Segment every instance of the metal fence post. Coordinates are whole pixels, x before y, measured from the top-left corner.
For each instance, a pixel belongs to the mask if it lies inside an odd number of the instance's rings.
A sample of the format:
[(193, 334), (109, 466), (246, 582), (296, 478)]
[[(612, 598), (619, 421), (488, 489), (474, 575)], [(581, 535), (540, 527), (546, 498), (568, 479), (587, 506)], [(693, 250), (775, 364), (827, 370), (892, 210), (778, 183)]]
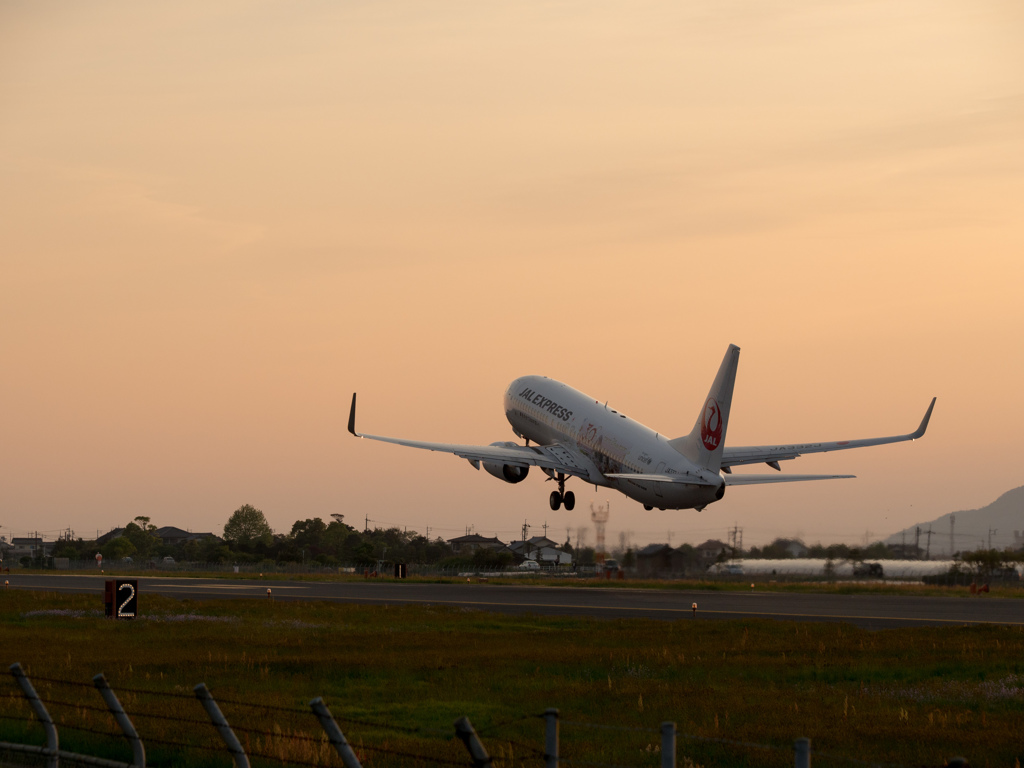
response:
[(806, 738), (799, 738), (794, 742), (795, 762), (795, 768), (810, 768), (811, 764), (810, 749), (810, 739)]
[(490, 765), (492, 761), (486, 750), (480, 740), (467, 717), (461, 717), (454, 723), (456, 734), (464, 743), (476, 768), (484, 768)]
[(661, 764), (662, 768), (676, 768), (676, 726), (675, 722), (667, 721), (662, 723), (661, 728)]
[(194, 693), (204, 708), (232, 755), (237, 768), (251, 768), (245, 752), (209, 691), (203, 682), (194, 687)]
[(120, 704), (118, 699), (106, 680), (104, 674), (100, 673), (93, 677), (93, 681), (119, 726), (131, 744), (133, 755), (133, 761), (132, 765), (138, 768), (145, 768), (146, 763), (145, 750), (143, 744), (130, 720)]
[(56, 727), (45, 706), (39, 698), (33, 686), (26, 676), (20, 664), (16, 662), (9, 667), (9, 669), (37, 717), (41, 722), (45, 730), (47, 741), (47, 768), (59, 768), (59, 741)]
[(559, 710), (556, 708), (547, 708), (544, 713), (545, 725), (545, 764), (546, 768), (558, 768), (559, 756)]
[(309, 704), (313, 712), (319, 720), (331, 743), (344, 764), (345, 768), (362, 768), (359, 761), (333, 717), (331, 713), (321, 697), (316, 697)]

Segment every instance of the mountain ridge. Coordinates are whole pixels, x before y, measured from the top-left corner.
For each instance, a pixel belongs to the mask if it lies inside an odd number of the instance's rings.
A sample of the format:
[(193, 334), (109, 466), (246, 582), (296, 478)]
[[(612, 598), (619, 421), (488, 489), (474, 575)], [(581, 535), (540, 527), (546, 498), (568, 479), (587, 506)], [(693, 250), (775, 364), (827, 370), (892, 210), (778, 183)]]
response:
[(1024, 546), (1024, 485), (1005, 492), (987, 506), (971, 510), (962, 510), (944, 514), (935, 519), (914, 524), (895, 533), (882, 541), (887, 544), (906, 544), (913, 547), (916, 540), (923, 551), (928, 547), (926, 530), (932, 529), (930, 552), (932, 557), (950, 555), (951, 518), (953, 518), (953, 552), (974, 550), (989, 547), (991, 528), (991, 547), (995, 549)]

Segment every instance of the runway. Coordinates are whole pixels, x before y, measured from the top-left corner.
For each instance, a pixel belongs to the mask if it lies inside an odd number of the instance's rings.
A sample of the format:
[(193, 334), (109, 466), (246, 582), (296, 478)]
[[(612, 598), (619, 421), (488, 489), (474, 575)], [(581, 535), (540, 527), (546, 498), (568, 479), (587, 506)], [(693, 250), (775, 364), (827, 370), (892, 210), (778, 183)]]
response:
[[(388, 581), (354, 582), (322, 582), (164, 577), (139, 577), (140, 608), (143, 612), (146, 594), (157, 594), (180, 599), (266, 598), (269, 588), (275, 600), (319, 600), (377, 605), (431, 604), (494, 612), (548, 616), (583, 616), (601, 619), (637, 618), (671, 620), (774, 619), (778, 620), (846, 622), (869, 630), (914, 626), (956, 626), (986, 623), (1024, 626), (1024, 601), (990, 596), (954, 597), (807, 594), (758, 591), (731, 592), (511, 585), (473, 584), (429, 584)], [(8, 577), (11, 589), (95, 594), (100, 605), (104, 580), (113, 576), (12, 574)], [(696, 618), (691, 606), (697, 602)]]

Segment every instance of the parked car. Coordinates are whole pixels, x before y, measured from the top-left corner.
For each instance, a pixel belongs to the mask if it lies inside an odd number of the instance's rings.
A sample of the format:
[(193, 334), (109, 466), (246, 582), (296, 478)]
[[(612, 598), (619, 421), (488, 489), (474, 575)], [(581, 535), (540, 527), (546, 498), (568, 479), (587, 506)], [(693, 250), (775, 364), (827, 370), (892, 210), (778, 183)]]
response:
[(122, 564), (133, 564), (133, 560), (130, 556), (126, 556), (121, 559)]
[(534, 560), (524, 560), (518, 567), (519, 569), (524, 570), (540, 570), (540, 565)]
[(618, 561), (613, 558), (609, 558), (604, 561), (604, 568), (605, 572), (615, 572), (621, 569)]
[(167, 556), (162, 559), (162, 563), (165, 565), (171, 565), (175, 564), (175, 562), (174, 558), (170, 556)]

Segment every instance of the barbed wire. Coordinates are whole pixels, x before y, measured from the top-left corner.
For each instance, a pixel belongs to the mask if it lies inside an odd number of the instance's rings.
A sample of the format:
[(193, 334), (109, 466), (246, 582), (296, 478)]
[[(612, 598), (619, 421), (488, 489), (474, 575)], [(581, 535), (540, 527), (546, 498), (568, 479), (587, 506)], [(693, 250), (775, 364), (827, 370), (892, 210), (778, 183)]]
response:
[(175, 741), (153, 737), (148, 737), (144, 740), (146, 744), (152, 743), (164, 746), (170, 746), (188, 749), (195, 749), (214, 752), (223, 752), (228, 751), (226, 746), (214, 746)]
[(529, 720), (544, 718), (544, 714), (530, 714), (513, 719), (503, 721), (486, 726), (482, 728), (476, 728), (476, 732), (480, 736), (492, 731)]
[(616, 764), (597, 762), (572, 760), (572, 759), (559, 758), (559, 763), (569, 765), (584, 766), (590, 768), (634, 768), (629, 766), (624, 766)]
[(392, 750), (388, 748), (363, 745), (356, 747), (350, 743), (350, 747), (357, 751), (364, 750), (412, 758), (440, 764), (465, 766), (466, 761), (456, 761), (444, 758), (439, 758), (400, 751)]
[(816, 757), (820, 757), (825, 759), (842, 760), (852, 763), (880, 768), (906, 768), (903, 764), (872, 761), (848, 756), (829, 753), (816, 750), (811, 750), (810, 754)]
[(561, 719), (559, 722), (564, 725), (572, 725), (600, 730), (606, 730), (626, 732), (634, 732), (650, 734), (660, 734), (660, 730), (656, 729), (625, 726), (618, 726), (590, 723), (582, 721), (578, 721)]
[[(195, 693), (188, 693), (172, 691), (159, 691), (119, 686), (116, 690), (120, 693), (128, 693), (186, 699), (195, 699)], [(97, 690), (95, 684), (33, 675), (26, 672), (26, 676), (34, 683), (39, 682), (44, 682), (75, 687)]]
[[(394, 725), (333, 714), (334, 720), (364, 727), (395, 731), (412, 734), (433, 732), (439, 734), (449, 734), (446, 730)], [(284, 706), (216, 697), (217, 705), (228, 705), (295, 715), (309, 716), (313, 712), (305, 708)], [(119, 686), (115, 691), (123, 693), (182, 699), (192, 701), (196, 700), (196, 694), (172, 691), (163, 691)], [(94, 684), (33, 675), (30, 680), (82, 688), (97, 689)], [(80, 705), (52, 700), (54, 703), (104, 711), (108, 710), (84, 704)], [(155, 716), (125, 708), (125, 712), (131, 716), (152, 717)], [(13, 693), (8, 695), (13, 701), (23, 698)], [(182, 718), (182, 722), (204, 723), (205, 721), (189, 720)], [(39, 697), (43, 701), (52, 701)]]
[(38, 699), (41, 702), (52, 705), (84, 710), (111, 714), (109, 708), (80, 703), (69, 702), (56, 699), (46, 698), (39, 696)]
[(29, 716), (17, 716), (0, 714), (0, 720), (21, 721), (27, 722), (38, 723), (37, 718)]
[(97, 735), (105, 736), (120, 739), (122, 739), (126, 736), (122, 733), (107, 731), (103, 731), (85, 726), (70, 724), (62, 722), (54, 722), (54, 726), (59, 726), (60, 728), (91, 733)]
[(739, 746), (749, 748), (772, 750), (783, 750), (792, 751), (792, 747), (786, 747), (734, 740), (722, 737), (707, 737), (694, 734), (683, 733), (677, 731), (676, 736), (688, 740), (724, 744), (732, 746)]
[(506, 743), (510, 745), (526, 751), (533, 754), (528, 754), (524, 759), (537, 759), (546, 757), (546, 752), (542, 749), (510, 739), (496, 737), (497, 742)]
[[(442, 735), (454, 739), (454, 734), (446, 729), (393, 725), (331, 713), (335, 720), (351, 725), (412, 735)], [(791, 747), (701, 735), (676, 731), (676, 736), (684, 740), (751, 749), (790, 751)], [(235, 732), (272, 739), (321, 744), (329, 743), (325, 736), (312, 736), (307, 734), (278, 732), (243, 726), (231, 726)], [(218, 698), (216, 703), (263, 711), (306, 716), (314, 713), (305, 708), (231, 699)], [(565, 719), (559, 719), (562, 725), (608, 731), (652, 735), (661, 733), (660, 729), (605, 724)], [(381, 747), (361, 745), (360, 749), (447, 765), (464, 765), (465, 761), (456, 761)], [(903, 764), (873, 761), (814, 749), (811, 754), (824, 759), (841, 760), (852, 764), (885, 768), (904, 768)], [(190, 725), (208, 725), (207, 720), (125, 709), (130, 717), (178, 722)], [(196, 700), (195, 694), (176, 691), (161, 691), (143, 688), (119, 687), (118, 692), (157, 697)], [(51, 705), (107, 714), (112, 714), (108, 708), (86, 703), (39, 696), (40, 701)], [(516, 724), (546, 717), (535, 713), (491, 724), (479, 729), (476, 734), (484, 736)], [(512, 739), (495, 736), (496, 740), (508, 744), (525, 753), (522, 759), (533, 759), (547, 756), (544, 750)], [(42, 676), (29, 676), (35, 682), (96, 690), (95, 684)], [(224, 747), (213, 747), (149, 737), (146, 742), (181, 748), (224, 751)], [(122, 740), (124, 734), (61, 722), (59, 727)], [(560, 758), (561, 763), (598, 768), (626, 768), (615, 764)], [(254, 757), (299, 765), (318, 766), (323, 764), (283, 758), (267, 754), (249, 753)], [(35, 717), (0, 714), (0, 720), (33, 723), (38, 722)], [(14, 691), (0, 696), (10, 702), (22, 702), (25, 698)], [(508, 761), (512, 758), (492, 757), (492, 762)]]
[(142, 712), (125, 710), (125, 714), (133, 718), (152, 719), (176, 722), (195, 725), (210, 725), (212, 721), (208, 720), (186, 718), (156, 713), (146, 713)]

